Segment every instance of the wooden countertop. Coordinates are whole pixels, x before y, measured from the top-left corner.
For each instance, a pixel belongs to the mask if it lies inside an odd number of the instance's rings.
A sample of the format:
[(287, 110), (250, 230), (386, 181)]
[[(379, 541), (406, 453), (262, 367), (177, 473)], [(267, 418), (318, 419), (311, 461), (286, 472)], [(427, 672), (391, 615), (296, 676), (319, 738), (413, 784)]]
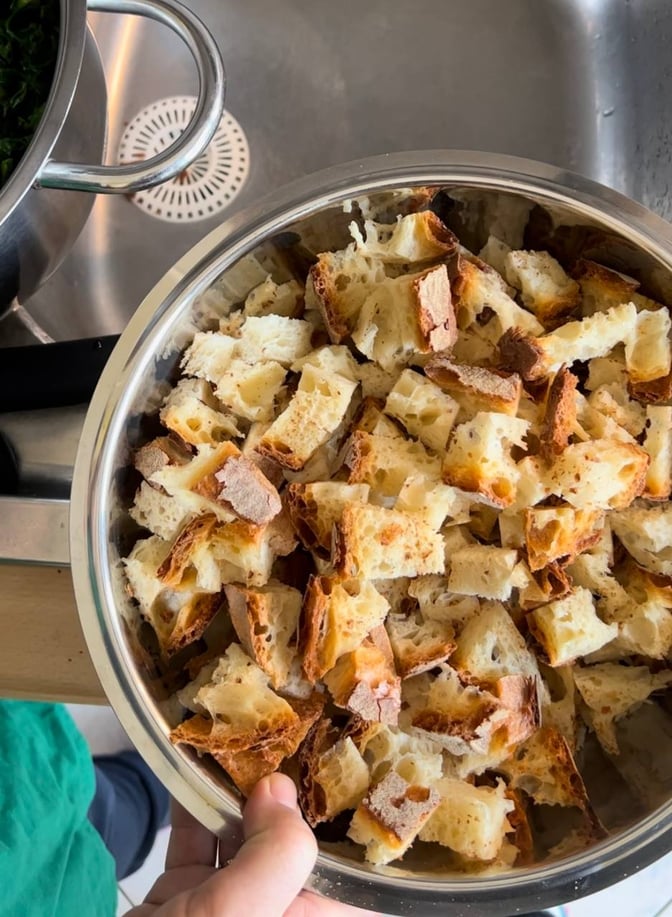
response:
[(107, 703), (90, 658), (79, 623), (70, 571), (66, 568), (26, 565), (0, 564), (0, 696), (5, 697), (78, 703)]

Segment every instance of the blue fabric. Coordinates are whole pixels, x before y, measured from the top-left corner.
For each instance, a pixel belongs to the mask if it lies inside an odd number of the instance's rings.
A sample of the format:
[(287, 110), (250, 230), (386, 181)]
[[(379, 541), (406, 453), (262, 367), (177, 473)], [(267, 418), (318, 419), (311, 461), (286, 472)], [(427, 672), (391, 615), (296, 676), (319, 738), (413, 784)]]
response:
[(89, 819), (96, 828), (115, 861), (117, 879), (123, 878), (136, 870), (142, 865), (154, 842), (157, 830), (169, 821), (169, 795), (164, 787), (151, 771), (136, 751), (126, 751), (112, 756), (97, 756), (94, 760), (96, 776), (96, 790), (89, 812)]

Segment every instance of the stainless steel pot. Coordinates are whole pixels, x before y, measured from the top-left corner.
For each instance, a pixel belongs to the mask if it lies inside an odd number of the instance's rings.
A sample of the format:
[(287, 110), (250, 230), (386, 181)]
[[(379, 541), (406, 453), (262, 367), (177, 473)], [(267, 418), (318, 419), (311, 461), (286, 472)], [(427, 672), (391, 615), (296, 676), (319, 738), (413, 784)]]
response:
[[(176, 0), (61, 0), (60, 36), (55, 75), (42, 119), (29, 147), (7, 184), (0, 191), (0, 313), (15, 297), (24, 301), (59, 265), (85, 223), (94, 200), (92, 194), (75, 194), (71, 192), (130, 193), (170, 179), (185, 168), (203, 151), (215, 131), (223, 110), (225, 82), (223, 67), (215, 42), (200, 21)], [(92, 35), (86, 25), (87, 10), (142, 15), (168, 26), (184, 40), (195, 59), (199, 81), (199, 99), (190, 125), (172, 146), (154, 158), (133, 166), (102, 167), (106, 121), (106, 88), (101, 62)]]
[[(299, 240), (310, 246), (340, 245), (349, 215), (343, 213), (343, 200), (373, 195), (391, 197), (391, 192), (408, 187), (440, 186), (459, 199), (465, 226), (473, 227), (487, 210), (512, 197), (534, 204), (548, 226), (579, 225), (587, 241), (616, 267), (645, 276), (658, 296), (672, 293), (672, 227), (639, 205), (610, 190), (558, 169), (508, 157), (459, 152), (400, 154), (366, 160), (320, 173), (277, 193), (216, 229), (175, 265), (140, 306), (112, 354), (91, 403), (84, 426), (75, 469), (70, 524), (71, 562), (80, 617), (91, 655), (107, 696), (136, 745), (175, 797), (215, 832), (229, 832), (239, 827), (239, 802), (214, 769), (187, 749), (172, 746), (167, 736), (176, 711), (153, 694), (133, 656), (137, 614), (125, 591), (119, 558), (128, 550), (133, 536), (126, 513), (133, 487), (128, 469), (132, 453), (175, 375), (180, 353), (208, 306), (202, 296), (216, 281), (221, 291), (228, 284), (235, 298), (247, 292), (235, 267), (247, 254), (285, 252)], [(590, 849), (562, 860), (496, 875), (442, 877), (411, 857), (399, 865), (376, 869), (355, 859), (346, 849), (323, 845), (310, 885), (318, 891), (346, 902), (395, 914), (507, 915), (529, 911), (586, 895), (637, 871), (672, 848), (672, 799), (637, 822)]]

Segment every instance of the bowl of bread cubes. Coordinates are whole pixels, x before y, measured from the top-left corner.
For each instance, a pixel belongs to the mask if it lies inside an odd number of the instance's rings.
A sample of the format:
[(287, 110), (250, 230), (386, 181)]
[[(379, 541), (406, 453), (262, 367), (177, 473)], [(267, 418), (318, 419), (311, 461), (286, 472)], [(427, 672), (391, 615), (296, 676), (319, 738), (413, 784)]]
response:
[(615, 192), (547, 166), (487, 154), (433, 153), (390, 156), (342, 167), (296, 184), (211, 233), (164, 278), (139, 309), (107, 366), (87, 417), (73, 485), (72, 552), (78, 607), (100, 678), (124, 725), (171, 792), (215, 831), (231, 830), (239, 824), (240, 802), (262, 776), (280, 769), (296, 780), (301, 808), (321, 847), (312, 887), (345, 901), (397, 914), (450, 913), (508, 914), (585, 895), (638, 869), (672, 848), (672, 347), (672, 231), (667, 223)]

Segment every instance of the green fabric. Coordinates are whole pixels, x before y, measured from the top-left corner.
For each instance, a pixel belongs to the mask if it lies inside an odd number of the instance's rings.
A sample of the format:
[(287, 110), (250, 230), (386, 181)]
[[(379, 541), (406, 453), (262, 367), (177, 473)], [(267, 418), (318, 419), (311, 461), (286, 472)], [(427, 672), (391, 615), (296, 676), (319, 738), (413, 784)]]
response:
[(87, 746), (65, 708), (59, 705), (0, 700), (0, 916), (10, 917), (107, 917), (116, 913), (117, 892), (113, 860), (100, 837), (86, 817), (94, 793), (95, 775)]

